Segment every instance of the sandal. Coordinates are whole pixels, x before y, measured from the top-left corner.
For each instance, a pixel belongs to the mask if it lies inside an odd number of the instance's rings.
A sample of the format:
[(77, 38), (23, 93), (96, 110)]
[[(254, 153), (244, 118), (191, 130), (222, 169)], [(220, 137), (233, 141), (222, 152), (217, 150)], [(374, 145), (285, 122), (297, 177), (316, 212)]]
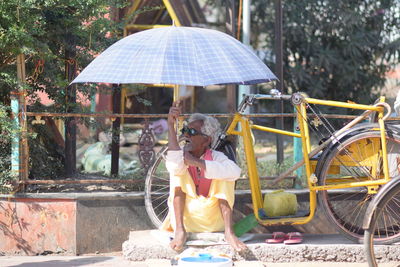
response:
[(284, 242), (287, 238), (288, 237), (285, 233), (281, 232), (273, 232), (272, 237), (271, 239), (266, 239), (266, 242), (270, 244), (280, 243)]
[(293, 244), (297, 244), (302, 243), (303, 239), (303, 235), (299, 232), (291, 232), (287, 234), (287, 239), (284, 240), (284, 244), (288, 245)]

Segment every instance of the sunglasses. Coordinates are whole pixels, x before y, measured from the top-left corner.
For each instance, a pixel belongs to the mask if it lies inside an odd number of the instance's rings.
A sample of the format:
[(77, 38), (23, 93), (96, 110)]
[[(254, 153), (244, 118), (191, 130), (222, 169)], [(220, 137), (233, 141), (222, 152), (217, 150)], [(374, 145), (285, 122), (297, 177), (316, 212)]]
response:
[(208, 136), (200, 132), (193, 128), (190, 128), (186, 126), (185, 126), (181, 129), (181, 133), (184, 134), (188, 134), (190, 136), (194, 136), (199, 135)]

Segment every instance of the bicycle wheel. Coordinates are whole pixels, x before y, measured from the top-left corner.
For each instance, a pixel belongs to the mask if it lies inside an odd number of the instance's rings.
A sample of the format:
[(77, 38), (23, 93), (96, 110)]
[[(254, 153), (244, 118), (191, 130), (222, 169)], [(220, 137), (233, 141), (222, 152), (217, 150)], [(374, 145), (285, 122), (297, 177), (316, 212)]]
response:
[[(368, 226), (365, 230), (364, 239), (364, 247), (368, 263), (370, 267), (377, 267), (377, 258), (381, 258), (376, 253), (374, 245), (377, 244), (385, 244), (387, 240), (395, 242), (400, 242), (400, 184), (398, 181), (395, 186), (386, 191), (381, 192), (383, 193), (382, 198), (377, 199), (378, 201), (372, 205), (373, 213)], [(385, 229), (381, 229), (384, 225)], [(385, 190), (385, 188), (381, 189)]]
[(169, 174), (165, 166), (165, 158), (167, 150), (167, 147), (163, 147), (159, 152), (153, 165), (148, 171), (145, 182), (145, 193), (144, 197), (145, 201), (145, 207), (148, 215), (151, 221), (156, 228), (159, 228), (164, 220), (168, 213), (168, 209), (169, 183)]
[[(332, 185), (346, 182), (369, 181), (383, 178), (383, 159), (379, 132), (375, 131), (369, 131), (367, 132), (362, 132), (348, 138), (344, 138), (332, 148), (330, 150), (326, 157), (321, 160), (317, 175), (319, 185)], [(338, 230), (348, 238), (356, 242), (360, 241), (364, 233), (362, 226), (363, 218), (368, 205), (371, 199), (374, 194), (369, 193), (367, 187), (353, 187), (355, 188), (338, 189), (319, 191), (319, 204), (330, 222), (334, 224)], [(396, 177), (400, 172), (400, 138), (391, 131), (387, 131), (387, 152), (389, 164), (389, 173), (390, 177)]]
[[(159, 228), (164, 220), (168, 213), (168, 200), (170, 187), (169, 182), (169, 174), (166, 168), (165, 163), (165, 158), (167, 151), (167, 147), (164, 147), (158, 154), (154, 163), (148, 172), (146, 177), (145, 184), (145, 207), (151, 221), (156, 228)], [(236, 162), (235, 151), (232, 146), (230, 142), (223, 142), (216, 150), (223, 152), (228, 158)]]

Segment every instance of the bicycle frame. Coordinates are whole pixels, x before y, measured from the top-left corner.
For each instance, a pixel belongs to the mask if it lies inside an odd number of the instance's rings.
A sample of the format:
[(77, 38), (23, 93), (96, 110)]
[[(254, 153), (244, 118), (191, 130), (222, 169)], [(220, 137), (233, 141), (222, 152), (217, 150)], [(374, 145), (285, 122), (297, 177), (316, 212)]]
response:
[[(258, 221), (264, 225), (289, 224), (304, 224), (310, 221), (314, 216), (317, 204), (317, 191), (321, 190), (340, 189), (356, 187), (375, 187), (386, 183), (390, 180), (389, 173), (386, 143), (386, 137), (384, 121), (384, 110), (383, 106), (378, 104), (374, 106), (316, 99), (305, 97), (299, 93), (291, 95), (249, 95), (242, 101), (247, 101), (239, 110), (234, 116), (226, 132), (227, 135), (237, 135), (243, 137), (244, 150), (247, 163), (254, 213)], [(380, 132), (383, 158), (383, 168), (384, 178), (372, 181), (341, 182), (336, 184), (321, 186), (317, 186), (317, 179), (312, 179), (316, 176), (312, 172), (311, 157), (321, 151), (324, 147), (335, 139), (339, 134), (336, 134), (316, 150), (311, 151), (311, 145), (306, 111), (307, 103), (312, 104), (362, 110), (368, 111), (353, 121), (353, 126), (359, 122), (371, 112), (378, 112), (378, 118), (379, 128), (372, 130)], [(304, 162), (304, 164), (297, 164), (297, 167), (305, 165), (308, 186), (310, 191), (309, 195), (310, 203), (310, 212), (308, 216), (303, 217), (267, 219), (260, 218), (258, 210), (263, 207), (263, 199), (261, 191), (259, 174), (256, 165), (256, 161), (251, 134), (252, 129), (300, 138), (301, 137)], [(297, 119), (299, 123), (300, 133), (297, 133), (253, 124), (246, 116), (243, 112), (247, 105), (252, 105), (256, 99), (283, 100), (288, 100), (290, 99), (296, 110)], [(380, 98), (380, 103), (384, 103), (384, 98)], [(350, 123), (348, 128), (352, 127)], [(291, 169), (291, 172), (296, 169)]]

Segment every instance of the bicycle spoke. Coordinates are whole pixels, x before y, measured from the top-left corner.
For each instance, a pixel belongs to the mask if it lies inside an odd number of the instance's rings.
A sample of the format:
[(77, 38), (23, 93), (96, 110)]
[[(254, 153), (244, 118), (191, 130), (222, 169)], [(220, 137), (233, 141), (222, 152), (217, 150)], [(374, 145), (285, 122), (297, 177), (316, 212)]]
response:
[[(164, 202), (161, 202), (157, 205), (153, 207), (154, 211), (158, 210), (159, 206), (160, 207), (166, 206), (167, 207), (163, 209), (166, 210), (164, 209), (168, 209), (168, 205), (166, 205), (166, 202), (162, 201)], [(160, 214), (160, 213), (158, 213), (157, 215), (159, 218)]]
[(169, 192), (169, 186), (167, 185), (159, 185), (155, 186), (152, 186), (153, 189), (151, 190), (156, 193), (163, 192)]
[(159, 200), (160, 199), (167, 199), (169, 194), (170, 193), (166, 193), (162, 194), (158, 196), (155, 198), (152, 197), (152, 200), (155, 201)]
[[(367, 153), (367, 149), (366, 149), (360, 145), (361, 146), (357, 146), (357, 150), (359, 151), (359, 155), (362, 155), (361, 159), (362, 158), (367, 159), (368, 157)], [(372, 167), (370, 171), (366, 166), (361, 166), (361, 171), (365, 171), (364, 173), (372, 179), (374, 179), (375, 178), (371, 175)], [(376, 151), (374, 146), (374, 142), (371, 142), (373, 147), (372, 151)], [(368, 166), (372, 166), (372, 163), (370, 162), (366, 162), (369, 163)], [(361, 150), (362, 148), (362, 152)]]
[(161, 221), (165, 221), (164, 220), (168, 214), (168, 211), (169, 209), (167, 205), (166, 208), (163, 209), (160, 213)]
[[(391, 228), (392, 233), (395, 233), (396, 231), (394, 227), (395, 226), (399, 226), (398, 222), (396, 225), (396, 219), (391, 215), (396, 213), (397, 212), (389, 207), (391, 206), (385, 206), (385, 207), (382, 212), (383, 213), (382, 217), (384, 228), (384, 233), (386, 236), (386, 237), (390, 236), (389, 231), (387, 230), (390, 226)], [(392, 222), (393, 220), (393, 224)]]
[[(350, 213), (345, 214), (341, 216), (339, 216), (343, 223), (344, 221), (343, 226), (348, 226), (348, 229), (352, 231), (353, 232), (359, 232), (361, 229), (361, 227), (356, 225), (355, 223), (356, 223), (363, 219), (363, 215), (366, 209), (365, 205), (360, 202), (352, 208), (350, 210), (349, 206), (346, 207)], [(342, 218), (344, 217), (346, 216), (348, 217), (347, 221)]]
[(158, 186), (156, 187), (164, 186), (168, 187), (169, 185), (170, 184), (162, 181), (157, 183), (152, 183), (152, 186)]
[[(331, 197), (330, 199), (334, 200), (338, 200), (343, 201), (349, 200), (355, 196), (360, 195), (357, 193), (352, 194), (344, 193), (339, 195), (338, 193), (336, 197)], [(345, 197), (344, 199), (340, 198), (340, 199), (338, 198), (344, 195), (348, 195), (348, 197)]]
[(163, 185), (161, 189), (159, 189), (152, 191), (156, 193), (161, 192), (169, 192), (169, 190), (165, 190), (165, 189), (169, 189), (169, 188), (168, 184), (166, 187), (164, 184), (164, 187)]
[(397, 215), (397, 218), (394, 218), (392, 217), (400, 211), (400, 207), (399, 200), (398, 200), (395, 198), (393, 198), (390, 203), (394, 202), (393, 204), (397, 206), (396, 210), (395, 208), (394, 210), (389, 204), (387, 208), (388, 209), (390, 209), (390, 213), (389, 211), (388, 213), (392, 218), (400, 223), (400, 215)]
[(152, 177), (157, 179), (169, 182), (169, 177), (167, 178), (163, 178), (165, 177), (153, 175)]
[[(369, 177), (372, 178), (373, 178), (370, 173), (368, 169), (364, 166), (361, 166), (357, 160), (352, 156), (348, 149), (345, 148), (344, 151), (345, 149), (346, 156), (350, 157), (353, 162), (359, 165), (362, 173), (363, 169), (365, 171), (364, 174)], [(338, 157), (335, 158), (340, 161), (342, 164), (341, 166), (345, 168), (349, 173), (353, 173), (355, 177), (357, 175), (359, 176), (361, 176), (356, 173), (355, 169), (349, 169), (345, 163)], [(360, 146), (357, 146), (358, 149), (360, 149)], [(357, 179), (357, 177), (354, 178)]]
[[(358, 209), (358, 212), (355, 217), (354, 220), (354, 222), (359, 222), (360, 222), (359, 227), (355, 228), (352, 229), (357, 229), (357, 231), (358, 233), (362, 228), (361, 226), (364, 215), (368, 204), (367, 202), (366, 204), (367, 200), (365, 197), (364, 201), (358, 203), (354, 209), (354, 211), (355, 213)], [(360, 219), (361, 217), (361, 223), (360, 220)], [(352, 231), (355, 232), (356, 232), (356, 231)]]
[[(340, 157), (336, 156), (335, 159), (336, 160), (340, 163), (340, 168), (344, 168), (351, 176), (359, 181), (360, 181), (359, 176), (361, 176), (360, 174), (356, 172), (356, 170), (346, 164)], [(355, 158), (351, 156), (348, 149), (346, 148), (344, 148), (339, 152), (336, 154), (341, 155), (344, 153), (352, 159), (354, 163), (358, 164), (359, 168), (360, 166), (361, 171), (364, 170), (365, 177), (366, 176), (370, 178), (373, 179), (369, 171), (365, 166), (361, 166), (358, 162), (358, 161), (354, 159)]]
[(382, 217), (384, 228), (384, 230), (382, 234), (388, 235), (387, 234), (386, 228), (387, 230), (386, 217), (384, 213)]

